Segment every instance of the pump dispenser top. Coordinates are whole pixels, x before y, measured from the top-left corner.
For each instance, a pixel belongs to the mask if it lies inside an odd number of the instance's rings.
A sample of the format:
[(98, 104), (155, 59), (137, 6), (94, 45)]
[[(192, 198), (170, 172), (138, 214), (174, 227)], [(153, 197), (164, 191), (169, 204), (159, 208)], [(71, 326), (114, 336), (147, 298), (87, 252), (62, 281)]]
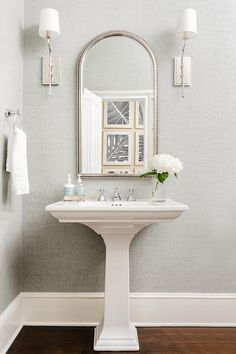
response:
[(82, 174), (78, 174), (78, 179), (77, 180), (78, 184), (82, 184), (81, 175)]
[(71, 185), (72, 183), (70, 182), (72, 182), (71, 178), (71, 174), (68, 174), (67, 185)]

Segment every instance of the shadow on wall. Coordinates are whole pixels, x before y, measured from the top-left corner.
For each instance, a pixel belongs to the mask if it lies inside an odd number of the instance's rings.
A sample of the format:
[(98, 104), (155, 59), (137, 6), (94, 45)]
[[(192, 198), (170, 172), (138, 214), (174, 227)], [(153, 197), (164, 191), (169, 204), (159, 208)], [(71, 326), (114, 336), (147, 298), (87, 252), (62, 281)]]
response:
[(46, 47), (45, 40), (39, 37), (38, 32), (38, 26), (33, 26), (26, 28), (24, 31), (25, 36), (24, 38), (25, 44), (24, 49), (25, 47), (25, 55), (29, 55), (31, 56), (36, 52), (40, 51), (40, 53), (44, 53), (44, 51), (46, 55)]
[[(173, 30), (169, 30), (161, 32), (156, 39), (161, 47), (161, 51), (160, 52), (165, 56), (168, 61), (170, 57), (173, 57), (180, 54), (180, 50), (178, 42), (176, 39), (176, 35), (174, 27)], [(158, 51), (157, 54), (158, 55), (159, 55)]]

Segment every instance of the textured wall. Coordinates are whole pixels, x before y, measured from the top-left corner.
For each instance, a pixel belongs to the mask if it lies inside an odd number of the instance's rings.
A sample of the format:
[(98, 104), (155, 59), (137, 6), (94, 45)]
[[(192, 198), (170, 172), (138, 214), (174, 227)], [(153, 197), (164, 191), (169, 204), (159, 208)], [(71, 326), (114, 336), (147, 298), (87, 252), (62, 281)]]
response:
[(6, 146), (9, 129), (9, 121), (5, 120), (4, 112), (6, 108), (18, 108), (22, 111), (23, 89), (23, 19), (24, 13), (23, 0), (1, 0), (0, 7), (0, 106), (0, 313), (15, 297), (21, 290), (21, 253), (22, 231), (22, 214), (21, 197), (11, 197), (9, 190), (9, 176), (5, 171), (5, 166)]
[[(236, 220), (235, 215), (236, 129), (236, 79), (236, 1), (228, 0), (227, 4), (221, 0), (178, 0), (85, 0), (43, 0), (39, 1), (25, 0), (25, 35), (24, 98), (25, 122), (29, 136), (29, 165), (32, 194), (23, 203), (23, 287), (25, 291), (101, 291), (104, 284), (104, 262), (105, 250), (101, 238), (83, 225), (62, 225), (44, 211), (45, 205), (61, 199), (63, 184), (69, 171), (75, 172), (76, 81), (76, 61), (83, 46), (94, 36), (101, 32), (113, 29), (125, 29), (139, 34), (149, 42), (159, 58), (160, 70), (160, 151), (178, 155), (183, 161), (185, 167), (177, 184), (174, 180), (169, 186), (170, 196), (189, 205), (191, 210), (175, 223), (148, 227), (135, 238), (131, 246), (131, 291), (202, 292), (236, 292), (235, 239)], [(56, 7), (60, 12), (62, 36), (53, 42), (53, 50), (62, 58), (62, 81), (51, 99), (47, 97), (47, 88), (40, 86), (40, 56), (46, 52), (46, 43), (36, 35), (40, 8), (46, 6)], [(193, 87), (186, 90), (186, 99), (180, 99), (180, 90), (172, 86), (172, 59), (180, 50), (174, 31), (178, 11), (186, 7), (193, 7), (198, 11), (199, 23), (199, 36), (188, 43), (187, 50), (193, 61)], [(104, 186), (111, 194), (116, 184), (124, 195), (132, 184), (136, 189), (138, 197), (149, 196), (150, 184), (139, 181), (111, 182), (94, 180), (85, 183), (89, 196), (95, 196), (97, 187)]]

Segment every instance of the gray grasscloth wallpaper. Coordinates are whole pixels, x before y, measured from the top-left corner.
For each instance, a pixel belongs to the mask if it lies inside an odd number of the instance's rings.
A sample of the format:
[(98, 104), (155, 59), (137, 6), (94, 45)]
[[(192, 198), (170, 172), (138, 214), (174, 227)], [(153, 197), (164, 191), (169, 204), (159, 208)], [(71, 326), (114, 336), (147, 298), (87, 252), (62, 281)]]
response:
[[(142, 292), (236, 292), (235, 239), (236, 221), (235, 217), (236, 183), (235, 179), (236, 165), (235, 153), (236, 145), (236, 29), (235, 25), (236, 11), (236, 0), (218, 0), (128, 0), (69, 0), (25, 0), (24, 112), (29, 141), (29, 163), (31, 195), (23, 201), (23, 291), (102, 291), (104, 284), (104, 263), (105, 251), (102, 239), (86, 227), (79, 225), (63, 225), (44, 211), (45, 206), (62, 198), (62, 190), (68, 171), (75, 173), (76, 79), (76, 62), (82, 47), (93, 37), (101, 32), (114, 29), (123, 29), (137, 33), (149, 42), (156, 53), (160, 63), (160, 151), (173, 154), (181, 158), (184, 163), (184, 169), (178, 182), (172, 181), (168, 186), (170, 196), (189, 205), (191, 210), (175, 223), (151, 226), (139, 233), (131, 244), (131, 290)], [(52, 99), (47, 96), (47, 88), (40, 86), (40, 56), (46, 53), (46, 43), (37, 36), (39, 12), (42, 7), (55, 7), (60, 13), (62, 36), (53, 42), (54, 53), (61, 56), (62, 66), (62, 83), (54, 91)], [(180, 90), (172, 86), (172, 58), (180, 53), (180, 46), (175, 37), (175, 25), (178, 11), (186, 7), (193, 7), (198, 11), (199, 36), (188, 43), (186, 53), (192, 56), (193, 86), (186, 90), (186, 99), (180, 99)], [(149, 196), (150, 184), (139, 181), (113, 182), (92, 180), (85, 183), (87, 193), (90, 197), (96, 195), (96, 189), (101, 185), (111, 194), (116, 184), (124, 196), (131, 184), (135, 187), (138, 197)]]
[(10, 124), (5, 118), (4, 114), (5, 108), (22, 109), (23, 93), (23, 25), (24, 11), (23, 0), (1, 0), (0, 7), (0, 40), (1, 46), (0, 53), (0, 313), (4, 310), (9, 303), (14, 299), (21, 290), (21, 254), (22, 232), (22, 208), (21, 197), (13, 197), (9, 191), (9, 174), (5, 172), (5, 163), (7, 140)]

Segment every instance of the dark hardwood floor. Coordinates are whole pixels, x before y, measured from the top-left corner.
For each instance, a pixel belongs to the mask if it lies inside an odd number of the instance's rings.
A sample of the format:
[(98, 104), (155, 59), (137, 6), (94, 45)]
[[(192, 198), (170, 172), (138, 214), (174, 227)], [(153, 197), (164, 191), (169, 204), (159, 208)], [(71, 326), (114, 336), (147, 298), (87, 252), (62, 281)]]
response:
[[(148, 354), (236, 354), (236, 328), (159, 328), (139, 328), (138, 330), (140, 345), (140, 351), (135, 353)], [(93, 352), (93, 339), (94, 329), (87, 327), (24, 327), (6, 354), (82, 354), (99, 353), (103, 354), (112, 352)], [(130, 352), (121, 352), (124, 354), (132, 353)]]

